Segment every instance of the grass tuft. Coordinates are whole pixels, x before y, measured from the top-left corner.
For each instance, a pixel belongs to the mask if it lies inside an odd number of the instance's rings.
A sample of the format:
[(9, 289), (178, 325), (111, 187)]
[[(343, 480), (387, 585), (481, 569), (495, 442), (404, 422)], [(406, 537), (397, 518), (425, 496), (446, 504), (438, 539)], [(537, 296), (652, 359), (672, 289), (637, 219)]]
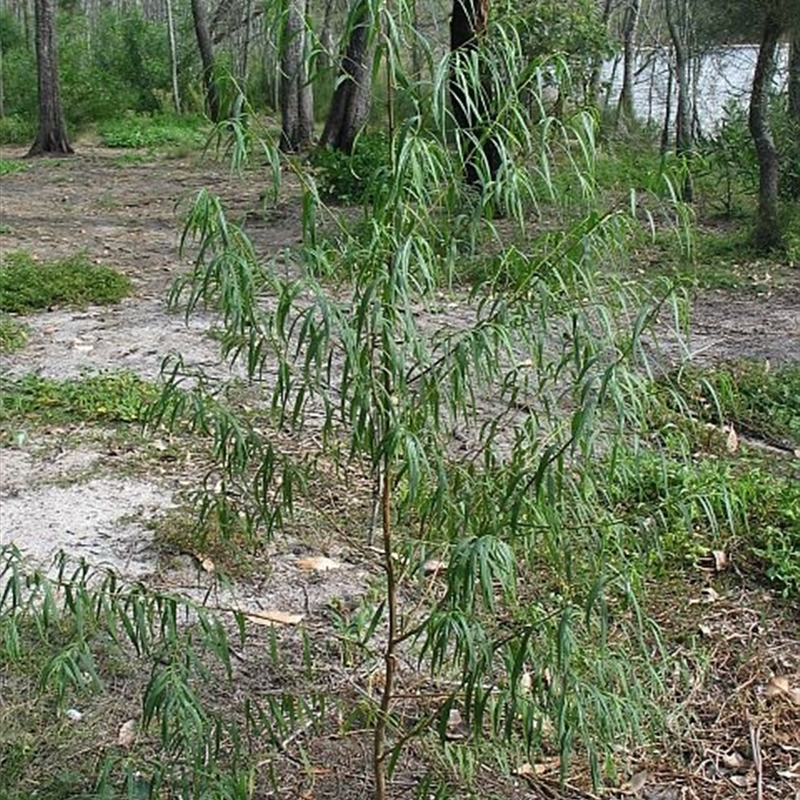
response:
[(86, 253), (81, 253), (55, 261), (38, 262), (29, 253), (19, 251), (5, 255), (0, 267), (0, 312), (25, 313), (60, 305), (83, 306), (90, 304), (106, 305), (116, 302), (129, 294), (131, 290), (130, 279), (107, 266), (91, 264)]
[(161, 115), (157, 116), (145, 116), (135, 115), (107, 121), (101, 124), (98, 132), (104, 144), (112, 148), (144, 148), (177, 147), (195, 149), (203, 147), (207, 140), (209, 131), (208, 124), (202, 117)]
[(25, 326), (12, 317), (4, 313), (0, 313), (0, 353), (11, 353), (24, 347), (27, 341), (27, 330)]

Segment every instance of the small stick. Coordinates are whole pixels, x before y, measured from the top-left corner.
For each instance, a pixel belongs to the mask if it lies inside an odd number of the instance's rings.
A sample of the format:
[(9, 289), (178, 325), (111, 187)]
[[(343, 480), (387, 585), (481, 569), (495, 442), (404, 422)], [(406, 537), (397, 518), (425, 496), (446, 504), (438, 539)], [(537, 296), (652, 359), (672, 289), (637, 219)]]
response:
[(749, 732), (754, 765), (756, 770), (757, 780), (757, 800), (763, 800), (763, 767), (762, 756), (760, 746), (760, 726), (754, 727), (751, 721)]

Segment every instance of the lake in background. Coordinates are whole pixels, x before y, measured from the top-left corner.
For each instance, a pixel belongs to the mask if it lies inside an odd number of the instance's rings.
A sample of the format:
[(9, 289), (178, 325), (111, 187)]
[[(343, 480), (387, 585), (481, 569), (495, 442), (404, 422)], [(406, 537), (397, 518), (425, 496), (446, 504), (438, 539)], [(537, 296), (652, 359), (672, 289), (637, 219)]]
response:
[[(709, 135), (723, 118), (725, 107), (731, 100), (747, 108), (758, 51), (754, 44), (721, 48), (710, 52), (694, 62), (697, 101), (696, 114), (699, 131), (702, 135)], [(662, 49), (642, 49), (637, 54), (635, 70), (634, 104), (637, 115), (642, 120), (660, 127), (664, 121), (669, 80), (669, 53)], [(609, 107), (615, 107), (618, 101), (622, 78), (622, 63), (620, 58), (605, 64), (602, 78), (611, 88), (608, 98)], [(780, 45), (779, 64), (774, 85), (775, 89), (785, 88), (788, 72), (788, 45)], [(671, 126), (673, 130), (677, 99), (677, 86), (673, 80), (671, 115)]]

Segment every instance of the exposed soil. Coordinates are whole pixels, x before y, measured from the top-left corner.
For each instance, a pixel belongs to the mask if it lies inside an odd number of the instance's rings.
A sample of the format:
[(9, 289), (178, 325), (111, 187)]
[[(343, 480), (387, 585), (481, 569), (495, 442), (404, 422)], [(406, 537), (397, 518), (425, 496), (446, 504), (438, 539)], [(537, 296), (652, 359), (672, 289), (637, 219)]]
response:
[[(201, 187), (213, 187), (234, 214), (248, 214), (248, 230), (259, 252), (268, 253), (297, 243), (300, 233), (300, 204), (291, 196), (267, 216), (260, 215), (260, 194), (269, 176), (231, 176), (223, 166), (191, 158), (123, 164), (117, 151), (82, 146), (76, 158), (32, 162), (27, 170), (4, 177), (0, 183), (0, 247), (4, 251), (24, 249), (45, 260), (85, 250), (93, 260), (122, 270), (134, 281), (134, 295), (115, 306), (82, 310), (56, 309), (26, 317), (31, 336), (22, 351), (0, 357), (0, 370), (8, 374), (35, 372), (51, 378), (74, 377), (87, 370), (129, 369), (149, 379), (158, 376), (162, 360), (171, 351), (181, 352), (187, 361), (222, 371), (214, 339), (207, 335), (213, 316), (195, 315), (189, 322), (165, 309), (165, 295), (173, 279), (189, 266), (177, 253), (181, 210)], [(113, 566), (132, 578), (150, 578), (155, 584), (202, 597), (209, 580), (191, 556), (164, 560), (153, 540), (155, 524), (174, 508), (198, 474), (186, 460), (156, 460), (157, 467), (141, 470), (141, 453), (120, 451), (113, 435), (69, 429), (46, 429), (0, 450), (0, 543), (14, 543), (25, 553), (45, 564), (59, 550)], [(741, 751), (752, 759), (752, 731), (764, 706), (763, 689), (772, 672), (800, 677), (800, 636), (780, 613), (770, 623), (771, 599), (755, 594), (729, 595), (716, 606), (708, 635), (719, 639), (720, 705), (707, 720), (698, 719), (695, 750), (687, 756), (685, 774), (670, 769), (652, 776), (640, 796), (652, 798), (755, 798), (754, 783), (729, 779), (753, 771), (732, 769), (721, 752)], [(744, 358), (779, 364), (800, 361), (800, 273), (788, 265), (778, 284), (768, 283), (758, 292), (706, 292), (693, 300), (690, 351), (702, 363)], [(297, 569), (297, 557), (314, 551), (308, 540), (285, 540), (270, 554), (270, 577), (237, 584), (216, 601), (227, 608), (299, 610), (320, 623), (331, 598), (357, 598), (377, 571), (364, 542), (368, 509), (358, 509), (353, 518), (363, 520), (362, 530), (326, 533), (315, 538), (316, 550), (337, 559), (341, 567), (322, 576)], [(800, 798), (800, 716), (794, 714), (796, 736), (788, 736), (793, 720), (760, 734), (770, 777), (763, 798)], [(754, 648), (753, 675), (740, 675), (727, 668), (733, 647)], [(507, 789), (507, 797), (555, 797), (555, 789), (521, 783)], [(361, 758), (344, 750), (353, 744), (320, 739), (310, 750), (339, 747), (339, 756), (319, 756), (329, 762)], [(332, 783), (324, 793), (318, 786), (314, 797), (362, 797), (358, 788), (334, 790)], [(732, 625), (735, 614), (750, 614), (752, 623)], [(797, 769), (796, 779), (778, 777), (778, 770)], [(24, 152), (4, 149), (0, 157), (21, 157)], [(298, 785), (279, 796), (301, 796)]]

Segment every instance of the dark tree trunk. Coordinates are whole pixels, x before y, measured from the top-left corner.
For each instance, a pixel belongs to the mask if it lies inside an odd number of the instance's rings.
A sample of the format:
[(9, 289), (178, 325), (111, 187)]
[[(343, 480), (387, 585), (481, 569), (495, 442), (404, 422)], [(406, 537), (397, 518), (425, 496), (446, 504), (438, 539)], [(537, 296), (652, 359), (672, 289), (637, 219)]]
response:
[(372, 18), (369, 0), (356, 0), (351, 13), (351, 26), (346, 51), (341, 62), (340, 75), (320, 142), (320, 147), (330, 146), (348, 153), (352, 152), (356, 137), (366, 123), (370, 109), (372, 76), (370, 51), (370, 37)]
[(55, 0), (35, 0), (36, 37), (39, 123), (37, 138), (28, 152), (28, 156), (47, 154), (71, 154), (73, 151), (68, 141), (64, 116), (60, 98), (58, 70), (58, 58), (55, 27)]
[(780, 229), (778, 211), (779, 156), (768, 121), (768, 94), (775, 68), (777, 46), (781, 33), (780, 22), (771, 14), (767, 14), (762, 31), (762, 37), (754, 75), (749, 112), (749, 128), (758, 157), (760, 175), (758, 201), (758, 213), (755, 236), (757, 245), (763, 252), (784, 247)]
[(788, 101), (789, 115), (796, 123), (800, 124), (800, 30), (793, 33), (790, 45), (789, 72), (788, 91)]
[(497, 142), (490, 132), (492, 99), (487, 86), (481, 79), (479, 60), (477, 75), (474, 66), (474, 55), (478, 49), (481, 35), (488, 24), (489, 0), (454, 0), (450, 27), (451, 63), (449, 86), (450, 102), (457, 130), (467, 140), (467, 151), (465, 157), (466, 182), (472, 186), (481, 184), (481, 158), (491, 180), (495, 180), (501, 164), (500, 150)]
[(206, 17), (204, 5), (204, 0), (191, 0), (191, 8), (195, 31), (203, 69), (202, 75), (206, 98), (206, 110), (211, 120), (216, 123), (221, 120), (221, 107), (215, 75), (215, 62), (213, 48)]
[(288, 0), (285, 11), (282, 40), (280, 102), (282, 122), (281, 149), (287, 152), (296, 152), (311, 144), (313, 133), (313, 95), (306, 68), (306, 0)]

